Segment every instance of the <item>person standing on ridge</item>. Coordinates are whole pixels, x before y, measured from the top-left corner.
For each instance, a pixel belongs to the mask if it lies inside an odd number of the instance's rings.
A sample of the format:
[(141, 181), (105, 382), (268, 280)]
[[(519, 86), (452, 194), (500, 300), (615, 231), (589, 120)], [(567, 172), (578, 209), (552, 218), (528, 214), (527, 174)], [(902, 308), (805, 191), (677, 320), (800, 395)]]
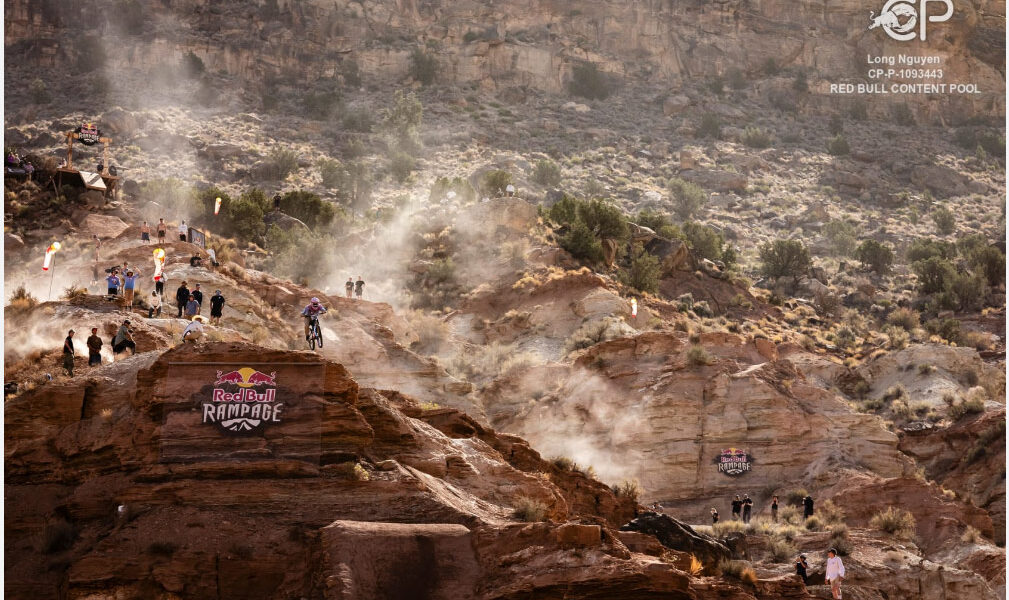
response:
[(166, 235), (167, 228), (167, 224), (164, 223), (163, 218), (160, 218), (157, 227), (157, 233), (159, 241), (159, 244), (164, 244)]
[(355, 291), (357, 299), (361, 299), (363, 294), (363, 290), (365, 283), (361, 276), (359, 276), (356, 282), (355, 287)]
[(223, 307), (225, 303), (225, 299), (221, 293), (221, 290), (218, 289), (210, 299), (211, 308), (210, 321), (213, 325), (220, 325), (220, 320), (222, 316)]
[(352, 298), (353, 293), (354, 289), (354, 283), (352, 277), (347, 280), (345, 285), (346, 295), (347, 298)]
[(777, 523), (778, 519), (778, 495), (774, 495), (772, 498), (771, 508), (772, 520)]
[(828, 558), (826, 562), (826, 569), (825, 578), (827, 583), (830, 587), (832, 596), (835, 600), (841, 600), (842, 594), (840, 586), (845, 574), (845, 569), (841, 560), (837, 555), (837, 550), (831, 547), (828, 551)]
[(120, 281), (116, 274), (116, 270), (113, 270), (106, 279), (107, 279), (107, 291), (109, 296), (113, 296), (117, 295)]
[(195, 287), (191, 292), (191, 295), (195, 298), (202, 308), (202, 304), (203, 296), (202, 292), (200, 289), (200, 284), (196, 282)]
[(734, 520), (739, 520), (740, 516), (741, 509), (743, 504), (738, 495), (735, 495), (734, 499), (731, 503), (731, 515)]
[(72, 337), (73, 338), (75, 332), (72, 328), (65, 339), (63, 349), (63, 369), (67, 372), (68, 376), (73, 377), (75, 350)]
[(101, 357), (100, 352), (103, 345), (101, 338), (97, 335), (98, 329), (96, 326), (91, 329), (91, 336), (85, 341), (89, 351), (89, 366), (101, 365)]
[(178, 228), (179, 238), (180, 241), (184, 242), (188, 241), (188, 229), (189, 229), (184, 220), (182, 220)]
[(803, 516), (804, 520), (814, 515), (814, 502), (811, 496), (807, 494), (807, 495), (803, 500), (804, 511)]
[(189, 319), (200, 314), (200, 305), (192, 294), (190, 294), (189, 299), (185, 306), (185, 317)]
[(150, 235), (151, 231), (147, 221), (144, 221), (142, 226), (140, 230), (141, 234), (141, 241), (150, 244)]
[(808, 564), (806, 561), (806, 555), (802, 553), (797, 559), (795, 565), (796, 574), (802, 579), (804, 585), (806, 585), (808, 581), (807, 574)]
[(136, 282), (140, 277), (139, 271), (136, 275), (132, 270), (128, 270), (123, 280), (124, 290), (124, 296), (129, 307), (132, 306), (134, 297)]
[(162, 296), (164, 295), (165, 279), (164, 270), (161, 275), (155, 278), (155, 293), (156, 293)]
[(716, 508), (712, 507), (710, 512), (712, 520), (712, 525), (718, 523), (719, 517), (718, 510), (717, 512)]
[(190, 292), (186, 285), (186, 281), (182, 281), (182, 282), (176, 293), (176, 300), (178, 309), (177, 318), (181, 318), (182, 316), (190, 296)]
[(743, 505), (743, 523), (750, 523), (751, 514), (753, 503), (752, 499), (747, 495), (749, 494), (744, 494)]

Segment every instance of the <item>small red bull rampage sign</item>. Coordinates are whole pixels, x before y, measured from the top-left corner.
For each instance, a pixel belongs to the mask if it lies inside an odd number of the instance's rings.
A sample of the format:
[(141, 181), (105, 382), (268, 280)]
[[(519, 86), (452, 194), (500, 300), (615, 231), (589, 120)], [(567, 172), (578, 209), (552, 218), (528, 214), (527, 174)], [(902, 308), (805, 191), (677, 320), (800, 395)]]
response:
[(272, 424), (280, 423), (283, 417), (284, 403), (278, 399), (277, 390), (276, 372), (264, 373), (250, 367), (243, 367), (237, 370), (224, 372), (219, 370), (209, 396), (202, 399), (201, 412), (203, 423), (213, 425), (228, 433), (241, 434), (257, 432)]
[(735, 448), (730, 448), (726, 450), (722, 450), (720, 454), (717, 458), (717, 463), (719, 472), (731, 476), (737, 476), (742, 474), (751, 470), (751, 463), (752, 459), (749, 455), (747, 451)]

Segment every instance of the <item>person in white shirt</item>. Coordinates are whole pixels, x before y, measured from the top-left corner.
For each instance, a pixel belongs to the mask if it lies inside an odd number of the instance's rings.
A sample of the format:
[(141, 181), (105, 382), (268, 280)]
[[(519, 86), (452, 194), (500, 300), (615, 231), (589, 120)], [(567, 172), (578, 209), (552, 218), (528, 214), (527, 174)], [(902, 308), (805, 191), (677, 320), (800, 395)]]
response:
[(188, 227), (183, 219), (178, 228), (179, 238), (183, 242), (187, 241), (188, 235)]
[(203, 321), (206, 317), (195, 315), (190, 323), (186, 327), (182, 335), (182, 339), (183, 343), (190, 342), (198, 342), (204, 335)]
[(830, 586), (832, 597), (836, 600), (841, 600), (842, 596), (840, 585), (845, 575), (845, 569), (841, 560), (837, 555), (837, 551), (833, 548), (828, 549), (828, 558), (826, 562), (826, 572), (825, 577), (827, 582)]

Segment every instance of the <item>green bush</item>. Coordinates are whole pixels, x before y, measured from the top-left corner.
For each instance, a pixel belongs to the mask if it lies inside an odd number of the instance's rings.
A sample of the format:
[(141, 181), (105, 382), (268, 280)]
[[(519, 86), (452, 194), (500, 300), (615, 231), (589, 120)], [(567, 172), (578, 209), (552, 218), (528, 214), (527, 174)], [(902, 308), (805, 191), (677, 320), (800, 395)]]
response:
[(570, 92), (574, 95), (590, 99), (606, 99), (611, 93), (610, 85), (605, 75), (598, 70), (597, 66), (593, 63), (583, 63), (575, 65), (572, 75), (572, 78), (568, 85)]
[(300, 220), (313, 229), (329, 225), (335, 214), (334, 206), (329, 202), (323, 200), (317, 195), (311, 192), (300, 190), (287, 192), (281, 196), (280, 209), (285, 213)]
[(887, 318), (888, 323), (895, 326), (900, 327), (909, 332), (912, 331), (920, 326), (919, 315), (916, 311), (908, 308), (898, 308), (891, 313)]
[(629, 229), (626, 217), (616, 206), (609, 202), (599, 199), (594, 199), (586, 202), (581, 202), (578, 207), (578, 218), (584, 222), (592, 233), (601, 239), (624, 240), (629, 236)]
[(439, 66), (437, 57), (427, 53), (422, 48), (415, 48), (411, 54), (409, 72), (410, 76), (424, 86), (428, 86), (434, 82), (439, 72)]
[(669, 180), (669, 186), (671, 194), (674, 211), (681, 220), (684, 221), (691, 219), (697, 211), (701, 209), (707, 202), (707, 194), (701, 187), (695, 184), (676, 177)]
[(721, 122), (720, 118), (717, 114), (709, 112), (704, 114), (702, 117), (696, 133), (697, 137), (719, 139), (721, 136)]
[(986, 245), (983, 247), (972, 249), (967, 255), (968, 261), (973, 271), (984, 276), (990, 286), (995, 287), (1005, 283), (1006, 279), (1006, 257), (999, 249), (993, 246)]
[(551, 206), (546, 213), (549, 220), (558, 225), (571, 225), (576, 220), (578, 208), (580, 201), (565, 194), (562, 198)]
[(939, 234), (944, 235), (948, 235), (954, 232), (956, 224), (955, 217), (952, 212), (948, 208), (942, 207), (932, 212), (931, 216)]
[(747, 127), (742, 137), (742, 141), (746, 146), (759, 149), (767, 148), (771, 146), (773, 142), (773, 136), (768, 132), (757, 127)]
[(667, 214), (653, 211), (648, 208), (639, 212), (634, 221), (637, 225), (651, 229), (661, 236), (667, 239), (680, 239), (683, 237), (680, 229), (672, 224), (672, 222)]
[(384, 111), (381, 123), (381, 129), (388, 138), (390, 148), (417, 155), (422, 147), (419, 134), (423, 121), (423, 105), (413, 92), (408, 94), (399, 89), (395, 94), (392, 106)]
[(856, 231), (854, 225), (847, 221), (843, 220), (832, 220), (823, 226), (823, 232), (829, 241), (832, 249), (835, 255), (847, 257), (854, 254), (856, 247)]
[(720, 76), (716, 76), (707, 83), (708, 89), (713, 93), (719, 96), (724, 95), (724, 89), (725, 83), (724, 79)]
[(976, 414), (980, 414), (984, 412), (984, 398), (977, 396), (973, 396), (966, 399), (959, 399), (950, 405), (947, 409), (948, 416), (954, 421), (958, 421), (970, 415)]
[(683, 227), (683, 233), (689, 246), (697, 257), (714, 261), (721, 260), (723, 254), (722, 249), (724, 242), (724, 237), (712, 228), (692, 221), (687, 221)]
[(416, 160), (409, 154), (397, 151), (393, 153), (389, 160), (388, 167), (390, 172), (398, 183), (404, 183), (410, 176), (416, 168)]
[(781, 563), (789, 562), (796, 557), (796, 547), (785, 540), (777, 537), (769, 538), (768, 547), (770, 555), (774, 562)]
[(805, 274), (811, 265), (811, 260), (808, 250), (800, 240), (789, 240), (779, 239), (762, 244), (759, 250), (760, 259), (762, 264), (762, 273), (766, 276), (775, 278), (790, 276), (796, 279)]
[(560, 184), (561, 180), (561, 174), (560, 167), (554, 162), (550, 160), (538, 160), (535, 166), (532, 178), (535, 183), (545, 187), (554, 187)]
[(985, 277), (967, 272), (956, 272), (948, 282), (948, 290), (956, 299), (958, 306), (958, 310), (963, 311), (971, 309), (983, 299), (987, 293), (987, 281)]
[(920, 238), (912, 241), (906, 253), (908, 263), (912, 263), (928, 259), (934, 257), (951, 260), (957, 256), (957, 249), (954, 244), (929, 238)]
[(357, 62), (353, 59), (347, 59), (341, 64), (340, 73), (346, 86), (353, 88), (359, 88), (362, 83), (359, 66)]
[(455, 193), (458, 199), (463, 203), (470, 203), (476, 200), (477, 195), (476, 191), (466, 179), (459, 177), (455, 177), (451, 179), (444, 177), (440, 177), (433, 183), (429, 196), (429, 201), (434, 202), (439, 201), (444, 198), (450, 191)]
[(912, 539), (915, 533), (916, 524), (913, 515), (908, 511), (899, 508), (889, 507), (886, 510), (876, 513), (870, 521), (870, 526), (895, 536), (902, 539)]
[(341, 120), (343, 128), (349, 131), (359, 133), (370, 133), (374, 125), (372, 114), (366, 107), (354, 107), (344, 112)]
[(570, 253), (576, 258), (592, 263), (599, 263), (603, 261), (604, 257), (602, 246), (599, 240), (581, 219), (576, 219), (568, 231), (563, 235), (559, 241), (561, 247)]
[(834, 156), (840, 156), (849, 154), (850, 150), (849, 144), (843, 134), (837, 134), (827, 144), (828, 153)]
[(945, 291), (956, 273), (954, 265), (947, 260), (934, 256), (930, 258), (912, 263), (912, 269), (918, 277), (918, 286), (919, 292), (926, 295), (939, 293)]
[(660, 261), (638, 244), (633, 251), (629, 268), (621, 271), (620, 278), (622, 282), (642, 292), (657, 293), (661, 272)]
[(318, 163), (322, 180), (322, 184), (325, 188), (330, 189), (337, 187), (341, 181), (341, 173), (342, 169), (341, 164), (337, 161), (332, 159), (322, 158)]
[(491, 196), (500, 196), (504, 195), (507, 186), (513, 183), (512, 176), (508, 171), (502, 170), (492, 170), (484, 175), (482, 183), (482, 187), (484, 192)]
[(290, 174), (297, 170), (298, 166), (298, 158), (296, 153), (292, 150), (284, 148), (276, 147), (270, 153), (260, 166), (260, 173), (263, 178), (269, 181), (279, 181), (283, 180)]
[(882, 244), (875, 240), (869, 239), (863, 241), (858, 247), (856, 251), (856, 258), (865, 266), (869, 267), (875, 272), (883, 275), (888, 274), (894, 261), (894, 251), (887, 245)]

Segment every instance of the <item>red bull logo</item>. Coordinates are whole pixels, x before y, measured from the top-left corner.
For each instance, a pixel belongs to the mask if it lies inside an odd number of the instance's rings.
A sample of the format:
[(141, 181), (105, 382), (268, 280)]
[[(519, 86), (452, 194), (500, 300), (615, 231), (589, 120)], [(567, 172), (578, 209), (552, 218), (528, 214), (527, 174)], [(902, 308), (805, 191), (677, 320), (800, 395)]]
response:
[(752, 457), (745, 450), (734, 448), (730, 448), (722, 451), (716, 459), (719, 472), (732, 476), (737, 476), (742, 474), (751, 470)]
[(245, 367), (232, 371), (218, 371), (210, 398), (202, 404), (202, 423), (214, 423), (226, 432), (240, 434), (254, 432), (268, 424), (280, 423), (284, 405), (277, 401), (276, 371), (267, 374), (249, 367)]

